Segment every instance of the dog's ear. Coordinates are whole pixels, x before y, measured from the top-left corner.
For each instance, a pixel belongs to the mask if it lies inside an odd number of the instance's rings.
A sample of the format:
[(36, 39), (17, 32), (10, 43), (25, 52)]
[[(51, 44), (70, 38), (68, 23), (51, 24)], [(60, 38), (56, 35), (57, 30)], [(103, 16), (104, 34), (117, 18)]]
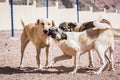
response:
[(55, 27), (56, 26), (54, 20), (52, 20), (52, 27)]
[(39, 25), (40, 23), (40, 19), (37, 19), (36, 25)]
[(64, 33), (63, 32), (61, 36), (63, 37), (61, 38), (67, 40), (67, 35)]
[(75, 23), (69, 22), (68, 25), (69, 26), (72, 28), (75, 28), (77, 25), (77, 23)]

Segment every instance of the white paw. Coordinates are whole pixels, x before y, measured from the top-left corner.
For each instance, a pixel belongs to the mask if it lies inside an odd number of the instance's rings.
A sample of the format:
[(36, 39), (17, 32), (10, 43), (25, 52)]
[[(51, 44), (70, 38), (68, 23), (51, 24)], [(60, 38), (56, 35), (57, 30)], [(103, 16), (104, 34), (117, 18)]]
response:
[(112, 71), (115, 71), (115, 68), (112, 68)]
[(69, 74), (75, 74), (77, 72), (75, 71), (71, 71), (73, 72), (69, 72)]
[(25, 66), (21, 65), (18, 67), (22, 68)]
[(43, 68), (42, 65), (39, 65), (38, 68), (40, 70), (44, 69)]
[(92, 73), (98, 75), (100, 74), (98, 71), (96, 71), (94, 72)]
[(56, 62), (52, 61), (47, 67), (47, 68), (51, 68), (54, 64)]

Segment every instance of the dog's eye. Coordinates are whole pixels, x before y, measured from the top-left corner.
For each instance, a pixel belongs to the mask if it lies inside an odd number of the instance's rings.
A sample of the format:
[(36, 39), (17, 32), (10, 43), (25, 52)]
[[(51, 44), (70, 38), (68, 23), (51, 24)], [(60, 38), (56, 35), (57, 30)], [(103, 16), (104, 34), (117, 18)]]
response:
[(44, 23), (40, 23), (43, 25), (44, 25)]

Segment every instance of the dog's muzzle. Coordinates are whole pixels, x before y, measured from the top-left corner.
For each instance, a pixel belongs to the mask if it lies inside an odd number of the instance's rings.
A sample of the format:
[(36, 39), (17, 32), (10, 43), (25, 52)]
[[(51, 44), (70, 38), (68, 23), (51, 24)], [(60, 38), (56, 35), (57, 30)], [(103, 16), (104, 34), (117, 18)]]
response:
[(48, 32), (48, 30), (43, 30), (43, 31), (46, 35)]

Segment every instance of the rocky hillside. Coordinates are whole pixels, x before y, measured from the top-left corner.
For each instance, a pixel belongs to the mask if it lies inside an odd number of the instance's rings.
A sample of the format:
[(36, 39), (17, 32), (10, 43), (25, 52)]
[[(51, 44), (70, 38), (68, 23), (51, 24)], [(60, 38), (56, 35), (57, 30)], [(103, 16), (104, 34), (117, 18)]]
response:
[[(93, 6), (91, 7), (93, 7), (93, 11), (103, 11), (104, 7), (108, 12), (115, 12), (115, 11), (117, 8), (119, 13), (120, 11), (120, 0), (79, 0), (79, 10), (84, 11), (89, 10), (89, 7)], [(73, 8), (76, 3), (76, 0), (48, 0), (49, 2), (49, 6), (54, 6), (56, 1), (58, 1), (59, 5), (59, 8)], [(46, 5), (46, 0), (36, 0), (37, 4), (37, 7), (42, 7)], [(14, 0), (14, 4), (17, 5), (24, 5), (22, 4), (26, 5), (27, 3), (27, 1), (25, 0)], [(29, 4), (32, 5), (33, 4), (33, 0), (28, 0), (30, 1)], [(6, 0), (0, 0), (0, 2), (4, 2)]]
[[(101, 11), (105, 8), (108, 12), (113, 12), (117, 9), (120, 10), (120, 0), (79, 0), (79, 6), (80, 4), (79, 10), (83, 11), (88, 10), (89, 10), (89, 7), (92, 6), (94, 11)], [(68, 8), (75, 7), (73, 6), (76, 2), (76, 0), (59, 0), (59, 2), (62, 2), (65, 7)]]

